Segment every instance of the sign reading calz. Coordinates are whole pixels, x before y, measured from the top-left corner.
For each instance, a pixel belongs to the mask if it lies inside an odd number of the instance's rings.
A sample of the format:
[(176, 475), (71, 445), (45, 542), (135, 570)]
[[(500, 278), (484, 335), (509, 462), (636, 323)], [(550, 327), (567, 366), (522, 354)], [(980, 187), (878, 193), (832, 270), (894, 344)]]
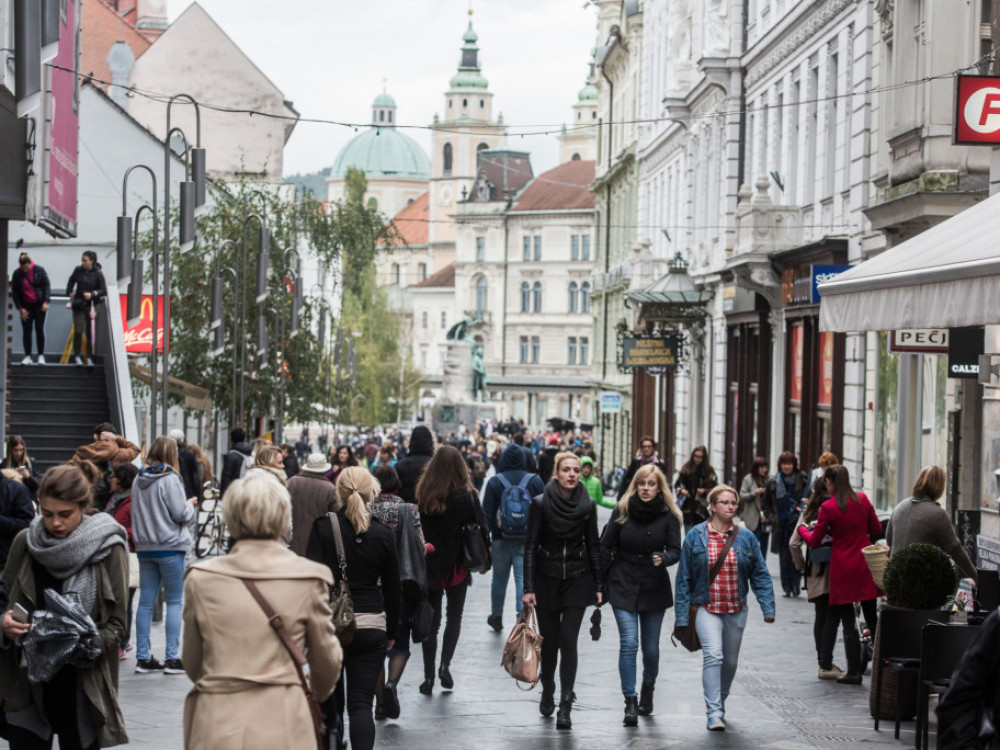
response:
[(678, 364), (678, 343), (676, 337), (669, 335), (667, 336), (628, 336), (623, 338), (622, 355), (622, 365), (623, 369), (646, 368), (675, 368)]

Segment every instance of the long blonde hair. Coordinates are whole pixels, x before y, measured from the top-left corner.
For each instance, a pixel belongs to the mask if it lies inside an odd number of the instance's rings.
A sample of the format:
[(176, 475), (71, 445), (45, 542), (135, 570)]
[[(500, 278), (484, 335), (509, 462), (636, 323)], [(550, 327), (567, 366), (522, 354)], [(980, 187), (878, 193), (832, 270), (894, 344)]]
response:
[(628, 488), (617, 504), (618, 514), (618, 524), (624, 524), (628, 519), (628, 504), (631, 497), (637, 493), (637, 485), (640, 481), (644, 481), (651, 475), (655, 476), (658, 486), (658, 492), (662, 495), (667, 506), (679, 522), (683, 523), (683, 516), (668, 485), (665, 476), (655, 464), (647, 464), (640, 467), (636, 472)]
[(380, 487), (378, 482), (369, 471), (361, 467), (347, 467), (340, 472), (337, 481), (336, 488), (347, 519), (353, 527), (356, 534), (363, 534), (368, 530), (370, 519), (367, 503), (371, 502), (379, 493)]

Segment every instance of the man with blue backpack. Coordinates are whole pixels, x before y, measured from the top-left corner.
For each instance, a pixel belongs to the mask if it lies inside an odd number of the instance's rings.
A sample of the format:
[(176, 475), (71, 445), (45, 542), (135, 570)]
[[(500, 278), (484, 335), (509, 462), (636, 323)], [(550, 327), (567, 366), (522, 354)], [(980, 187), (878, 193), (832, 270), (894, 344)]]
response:
[(527, 526), (528, 511), (533, 497), (543, 494), (545, 487), (544, 482), (535, 474), (527, 471), (524, 449), (512, 441), (502, 453), (496, 467), (497, 473), (489, 479), (484, 490), (482, 504), (492, 538), (492, 563), (491, 614), (487, 619), (487, 624), (497, 632), (503, 631), (502, 614), (511, 567), (514, 571), (517, 613), (521, 613), (523, 590), (523, 559)]

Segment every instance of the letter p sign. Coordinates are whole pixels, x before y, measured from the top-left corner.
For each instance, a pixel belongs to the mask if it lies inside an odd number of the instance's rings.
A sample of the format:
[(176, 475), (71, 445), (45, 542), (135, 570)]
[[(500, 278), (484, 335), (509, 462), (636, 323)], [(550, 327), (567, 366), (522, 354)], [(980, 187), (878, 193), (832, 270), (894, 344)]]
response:
[(976, 144), (995, 145), (1000, 144), (1000, 78), (989, 76), (960, 76), (957, 80), (954, 140), (955, 144)]

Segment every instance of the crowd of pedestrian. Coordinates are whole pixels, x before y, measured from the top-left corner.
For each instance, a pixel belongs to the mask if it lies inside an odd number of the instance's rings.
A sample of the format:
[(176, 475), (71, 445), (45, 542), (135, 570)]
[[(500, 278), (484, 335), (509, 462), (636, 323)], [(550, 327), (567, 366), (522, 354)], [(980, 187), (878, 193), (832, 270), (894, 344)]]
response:
[[(477, 573), (492, 573), (488, 627), (501, 634), (506, 616), (521, 621), (532, 611), (541, 636), (539, 712), (561, 730), (571, 730), (582, 625), (588, 609), (599, 633), (601, 606), (609, 604), (618, 631), (618, 671), (627, 728), (653, 713), (665, 614), (673, 607), (675, 627), (694, 629), (702, 649), (702, 683), (707, 730), (722, 731), (753, 592), (766, 624), (775, 619), (775, 593), (765, 560), (769, 550), (778, 554), (782, 594), (798, 598), (803, 588), (814, 610), (813, 632), (819, 678), (859, 685), (863, 668), (856, 605), (874, 632), (878, 591), (860, 550), (884, 532), (870, 499), (852, 487), (848, 470), (827, 452), (811, 475), (801, 470), (795, 453), (781, 452), (770, 476), (767, 459), (758, 456), (737, 489), (719, 482), (705, 446), (697, 446), (673, 478), (650, 436), (642, 436), (606, 523), (599, 523), (598, 504), (608, 502), (589, 436), (572, 432), (532, 435), (518, 425), (485, 423), (441, 437), (426, 427), (329, 442), (329, 450), (311, 453), (308, 438), (277, 446), (235, 427), (219, 478), (224, 520), (233, 543), (227, 553), (189, 566), (193, 521), (214, 476), (208, 457), (179, 430), (155, 439), (144, 454), (104, 422), (67, 463), (38, 476), (23, 440), (11, 436), (0, 486), (0, 609), (4, 610), (0, 640), (2, 728), (14, 749), (41, 747), (58, 735), (61, 747), (97, 748), (127, 742), (116, 693), (118, 664), (130, 650), (135, 597), (136, 673), (186, 674), (194, 684), (184, 708), (185, 746), (222, 748), (309, 746), (320, 727), (357, 750), (375, 747), (379, 721), (401, 719), (399, 694), (412, 646), (420, 645), (423, 659), (422, 694), (455, 690), (466, 599)], [(977, 575), (937, 500), (944, 493), (944, 471), (930, 466), (921, 471), (910, 497), (898, 503), (888, 530), (889, 544), (932, 543), (946, 550), (965, 574)], [(30, 617), (65, 610), (65, 621), (81, 624), (72, 654), (39, 678)], [(150, 629), (159, 597), (166, 604), (164, 661), (152, 651)], [(842, 631), (847, 670), (834, 665), (834, 647)]]

